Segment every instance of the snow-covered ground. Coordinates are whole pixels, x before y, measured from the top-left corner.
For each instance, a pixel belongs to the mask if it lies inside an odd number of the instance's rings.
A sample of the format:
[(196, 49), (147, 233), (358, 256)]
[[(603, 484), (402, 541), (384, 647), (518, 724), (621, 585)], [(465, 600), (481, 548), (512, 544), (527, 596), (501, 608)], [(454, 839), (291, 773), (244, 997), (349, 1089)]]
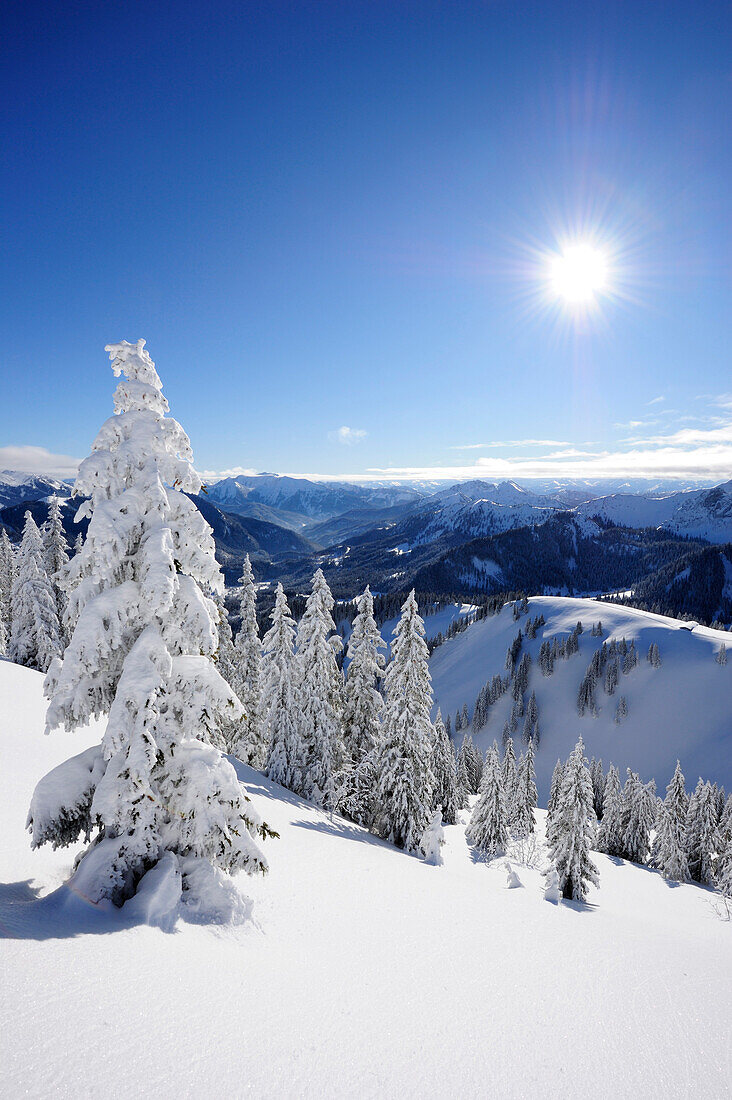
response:
[(233, 929), (179, 923), (173, 932), (109, 917), (65, 893), (43, 900), (69, 873), (73, 851), (31, 852), (23, 826), (32, 787), (51, 766), (95, 741), (98, 729), (44, 737), (40, 674), (0, 662), (0, 752), (3, 793), (0, 803), (0, 1014), (3, 1097), (285, 1097), (587, 1096), (714, 1097), (729, 1095), (732, 1065), (728, 1026), (732, 1015), (732, 927), (713, 912), (714, 894), (692, 885), (670, 887), (654, 872), (597, 855), (601, 886), (584, 906), (544, 902), (538, 870), (518, 869), (523, 888), (507, 890), (505, 865), (473, 862), (460, 825), (447, 829), (444, 867), (429, 866), (382, 843), (355, 826), (322, 813), (240, 765), (239, 771), (262, 815), (282, 836), (266, 845), (272, 869), (266, 879), (240, 881), (254, 901), (251, 923)]
[[(730, 634), (670, 618), (638, 610), (585, 599), (557, 597), (531, 597), (528, 617), (545, 616), (546, 624), (538, 629), (535, 640), (523, 637), (522, 652), (529, 651), (532, 659), (528, 693), (537, 692), (541, 740), (536, 762), (540, 802), (547, 798), (552, 769), (558, 756), (565, 760), (581, 733), (589, 756), (602, 757), (606, 770), (611, 761), (623, 770), (630, 765), (645, 780), (655, 777), (662, 796), (679, 757), (689, 786), (693, 787), (700, 775), (732, 789), (732, 662), (722, 667), (714, 660), (722, 642), (730, 643)], [(495, 674), (505, 675), (505, 653), (518, 630), (525, 627), (527, 615), (515, 622), (509, 605), (499, 614), (476, 623), (435, 650), (429, 662), (435, 695), (444, 715), (453, 715), (466, 702), (471, 713), (479, 690)], [(595, 650), (604, 642), (622, 638), (635, 639), (639, 660), (637, 667), (621, 678), (614, 695), (607, 696), (600, 681), (596, 691), (598, 716), (577, 716), (577, 690)], [(579, 639), (580, 651), (567, 659), (557, 659), (552, 676), (544, 677), (539, 668), (539, 650), (543, 640), (569, 634), (579, 619), (585, 630)], [(487, 725), (474, 738), (483, 752), (496, 737), (500, 743), (504, 723), (511, 712), (512, 698), (509, 691), (491, 708)], [(651, 644), (658, 643), (662, 667), (652, 669), (645, 657)], [(629, 716), (619, 725), (614, 720), (619, 696), (626, 696)], [(590, 636), (590, 628), (601, 619), (604, 632), (601, 638)]]

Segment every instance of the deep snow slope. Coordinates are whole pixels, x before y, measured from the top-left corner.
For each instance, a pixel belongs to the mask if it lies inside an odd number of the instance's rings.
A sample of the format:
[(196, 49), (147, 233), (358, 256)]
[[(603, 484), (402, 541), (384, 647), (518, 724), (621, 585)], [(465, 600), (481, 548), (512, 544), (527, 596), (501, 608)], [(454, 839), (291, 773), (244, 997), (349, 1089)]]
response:
[(431, 867), (386, 845), (341, 819), (323, 814), (241, 765), (239, 770), (257, 807), (282, 837), (266, 844), (272, 870), (265, 880), (241, 880), (254, 902), (251, 923), (225, 930), (179, 923), (173, 933), (103, 915), (64, 890), (46, 899), (68, 873), (74, 852), (30, 852), (23, 826), (30, 791), (40, 775), (67, 755), (88, 745), (99, 731), (42, 736), (41, 676), (2, 662), (0, 669), (2, 796), (0, 800), (0, 1032), (2, 1036), (1, 1096), (155, 1098), (239, 1096), (302, 1097), (588, 1096), (718, 1097), (726, 1094), (732, 1072), (728, 1030), (732, 1004), (732, 926), (716, 917), (711, 892), (689, 885), (671, 888), (655, 873), (597, 855), (602, 885), (585, 906), (544, 902), (538, 870), (518, 869), (523, 888), (507, 891), (504, 863), (473, 862), (460, 825), (448, 829), (444, 867)]
[[(530, 598), (528, 617), (544, 615), (546, 622), (533, 641), (524, 636), (522, 652), (529, 651), (532, 661), (528, 692), (536, 691), (542, 737), (536, 763), (540, 803), (545, 805), (552, 770), (558, 756), (566, 758), (581, 733), (589, 756), (602, 757), (606, 770), (610, 762), (639, 771), (645, 780), (655, 777), (662, 795), (679, 757), (690, 787), (700, 775), (732, 789), (732, 662), (722, 667), (714, 659), (722, 642), (732, 643), (729, 633), (704, 627), (689, 629), (690, 623), (592, 600), (542, 596)], [(505, 654), (519, 627), (525, 629), (527, 615), (514, 622), (511, 606), (505, 606), (499, 615), (480, 621), (435, 650), (430, 662), (436, 701), (451, 717), (466, 702), (471, 715), (476, 698), (485, 681), (497, 673), (505, 676)], [(598, 717), (578, 717), (576, 705), (578, 688), (595, 649), (612, 638), (635, 639), (640, 662), (632, 672), (622, 676), (614, 697), (607, 696), (600, 682), (597, 689)], [(537, 661), (542, 640), (569, 634), (579, 619), (584, 624), (579, 653), (555, 663), (553, 676), (543, 677)], [(509, 691), (491, 708), (488, 723), (474, 738), (483, 751), (496, 737), (500, 744), (504, 722), (510, 714), (512, 699)], [(654, 670), (645, 659), (651, 643), (658, 643), (662, 665)], [(619, 725), (613, 720), (620, 695), (627, 697), (628, 717)], [(590, 637), (590, 628), (600, 619), (604, 629), (603, 638)], [(515, 747), (520, 748), (520, 728)]]

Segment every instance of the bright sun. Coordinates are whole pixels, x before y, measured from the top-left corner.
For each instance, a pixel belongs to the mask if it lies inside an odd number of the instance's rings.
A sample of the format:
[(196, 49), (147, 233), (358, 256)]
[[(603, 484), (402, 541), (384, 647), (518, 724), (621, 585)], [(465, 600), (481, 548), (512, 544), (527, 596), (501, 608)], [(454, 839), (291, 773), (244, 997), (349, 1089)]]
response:
[(607, 268), (605, 259), (601, 252), (586, 243), (579, 243), (564, 248), (561, 254), (554, 257), (550, 266), (550, 277), (552, 286), (556, 294), (568, 303), (577, 304), (588, 303), (594, 300), (597, 293), (605, 288), (607, 277)]

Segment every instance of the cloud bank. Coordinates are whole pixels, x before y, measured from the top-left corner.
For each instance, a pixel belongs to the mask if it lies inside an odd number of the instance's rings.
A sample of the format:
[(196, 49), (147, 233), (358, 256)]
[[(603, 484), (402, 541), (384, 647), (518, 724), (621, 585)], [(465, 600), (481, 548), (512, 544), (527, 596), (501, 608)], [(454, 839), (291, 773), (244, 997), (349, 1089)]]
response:
[(64, 479), (75, 477), (81, 460), (68, 455), (56, 454), (42, 447), (27, 445), (9, 445), (0, 447), (0, 470), (11, 470), (40, 475), (45, 475)]

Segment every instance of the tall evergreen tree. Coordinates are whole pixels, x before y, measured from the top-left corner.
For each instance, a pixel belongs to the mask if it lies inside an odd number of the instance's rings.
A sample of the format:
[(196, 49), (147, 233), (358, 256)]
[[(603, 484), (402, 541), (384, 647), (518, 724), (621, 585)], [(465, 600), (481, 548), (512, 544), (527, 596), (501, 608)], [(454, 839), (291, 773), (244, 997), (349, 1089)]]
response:
[(267, 743), (266, 774), (274, 781), (298, 793), (303, 791), (303, 773), (305, 765), (305, 750), (299, 724), (299, 676), (295, 650), (295, 627), (283, 588), (280, 582), (277, 587), (274, 607), (270, 615), (272, 625), (263, 640), (263, 669), (262, 714), (263, 733)]
[(503, 761), (501, 767), (502, 786), (506, 811), (506, 820), (509, 828), (513, 825), (517, 814), (517, 775), (516, 762), (513, 739), (509, 738), (505, 746)]
[(242, 704), (244, 714), (239, 726), (237, 742), (232, 749), (240, 759), (258, 769), (263, 769), (267, 760), (269, 745), (264, 726), (262, 700), (262, 647), (259, 636), (256, 611), (256, 593), (249, 555), (245, 556), (240, 579), (240, 609), (241, 625), (234, 642), (235, 658), (235, 690)]
[(525, 754), (520, 757), (517, 773), (513, 830), (516, 836), (525, 836), (535, 833), (535, 817), (534, 812), (538, 800), (534, 760), (534, 742), (532, 738), (528, 743)]
[(58, 496), (51, 496), (49, 503), (49, 512), (47, 520), (42, 529), (45, 565), (54, 596), (62, 641), (64, 645), (68, 640), (65, 623), (65, 617), (67, 598), (64, 585), (67, 565), (69, 560), (68, 548), (62, 522), (60, 502)]
[[(46, 780), (36, 788), (29, 817), (34, 846), (46, 842), (68, 844), (95, 825), (100, 831), (75, 870), (75, 879), (93, 904), (106, 897), (118, 905), (135, 893), (140, 879), (161, 861), (182, 887), (181, 901), (200, 913), (218, 894), (217, 912), (231, 911), (233, 887), (226, 873), (264, 871), (267, 865), (255, 839), (269, 833), (252, 809), (233, 767), (211, 743), (220, 717), (238, 709), (238, 701), (211, 661), (218, 644), (215, 606), (203, 591), (223, 589), (211, 530), (186, 493), (199, 494), (202, 482), (193, 469), (190, 442), (178, 423), (167, 416), (168, 408), (154, 364), (140, 341), (107, 346), (115, 376), (123, 376), (114, 395), (115, 414), (101, 427), (90, 456), (80, 466), (73, 494), (88, 498), (77, 518), (91, 517), (83, 549), (72, 561), (71, 621), (77, 623), (62, 661), (54, 661), (46, 678), (49, 730), (62, 725), (69, 729), (106, 715), (105, 736), (95, 758), (93, 776), (74, 759), (62, 767), (65, 805), (46, 805)], [(61, 785), (57, 768), (52, 786)]]
[(624, 858), (636, 863), (643, 864), (647, 863), (650, 847), (650, 835), (655, 823), (658, 805), (655, 792), (655, 781), (644, 785), (637, 774), (628, 769), (626, 782), (623, 792), (623, 816), (622, 853)]
[(565, 767), (550, 847), (552, 862), (558, 874), (560, 890), (565, 898), (581, 901), (585, 900), (589, 884), (599, 886), (598, 871), (590, 857), (590, 851), (594, 838), (594, 814), (592, 786), (584, 754), (583, 742), (580, 738)]
[(605, 785), (605, 779), (602, 767), (602, 760), (596, 760), (593, 756), (590, 766), (590, 773), (593, 789), (593, 802), (596, 818), (601, 819), (603, 814), (603, 809)]
[(356, 767), (364, 757), (373, 752), (381, 738), (381, 725), (383, 710), (383, 699), (378, 689), (378, 684), (384, 670), (384, 657), (379, 651), (386, 646), (374, 618), (373, 599), (368, 585), (358, 602), (358, 610), (349, 640), (347, 654), (350, 661), (345, 689), (344, 734), (345, 751), (352, 766)]
[(686, 843), (689, 871), (692, 879), (704, 885), (714, 885), (713, 859), (717, 844), (717, 819), (711, 785), (700, 778), (689, 803), (686, 827)]
[(563, 775), (563, 764), (561, 759), (557, 759), (552, 775), (550, 787), (550, 792), (547, 805), (547, 810), (549, 819), (557, 806)]
[(457, 788), (457, 773), (454, 753), (446, 733), (439, 708), (434, 725), (435, 734), (432, 761), (432, 770), (434, 778), (433, 807), (442, 807), (442, 820), (447, 824), (452, 825), (456, 824), (459, 799)]
[(16, 573), (16, 553), (9, 539), (6, 528), (2, 528), (0, 532), (0, 617), (4, 625), (6, 634), (9, 638), (12, 626), (12, 594)]
[(508, 842), (508, 825), (501, 770), (496, 747), (489, 749), (486, 758), (482, 787), (474, 807), (466, 833), (467, 838), (471, 841), (479, 852), (491, 858), (504, 853)]
[(660, 806), (656, 824), (656, 835), (654, 840), (652, 858), (654, 866), (658, 867), (666, 879), (683, 882), (689, 879), (689, 872), (686, 848), (686, 821), (688, 809), (688, 798), (685, 791), (684, 778), (678, 759), (675, 772), (667, 788), (665, 800)]
[(322, 571), (318, 569), (313, 577), (311, 592), (307, 599), (304, 613), (298, 627), (297, 641), (300, 681), (301, 730), (306, 747), (306, 768), (304, 776), (304, 792), (306, 797), (326, 809), (335, 809), (338, 795), (338, 776), (343, 766), (343, 676), (337, 661), (337, 654), (343, 646), (340, 637), (336, 632), (332, 614), (334, 601)]
[(45, 672), (55, 658), (60, 656), (63, 650), (55, 597), (46, 570), (41, 534), (31, 514), (27, 510), (22, 539), (18, 553), (17, 571), (12, 592), (12, 624), (8, 648), (8, 655), (11, 661)]
[(342, 812), (360, 824), (370, 825), (373, 819), (373, 805), (376, 758), (381, 739), (381, 726), (383, 715), (383, 699), (378, 689), (379, 679), (383, 676), (384, 659), (379, 650), (386, 646), (375, 621), (373, 610), (373, 598), (368, 586), (357, 603), (358, 608), (348, 646), (349, 667), (345, 690), (344, 723), (345, 765), (339, 797), (339, 805)]
[[(218, 634), (218, 648), (215, 655), (216, 669), (229, 686), (235, 693), (236, 666), (233, 636), (224, 599), (223, 593), (213, 591), (210, 596), (216, 607), (216, 626)], [(241, 720), (241, 713), (239, 709), (236, 714), (222, 720), (216, 732), (218, 736), (214, 743), (224, 752), (234, 752)]]
[(392, 658), (385, 675), (385, 695), (384, 734), (377, 758), (375, 794), (376, 815), (375, 826), (378, 833), (395, 845), (416, 852), (432, 811), (433, 777), (430, 764), (433, 735), (431, 720), (432, 692), (424, 625), (413, 590), (403, 603), (391, 648)]
[(606, 777), (603, 800), (603, 811), (602, 818), (598, 832), (598, 850), (612, 856), (620, 857), (623, 853), (624, 813), (623, 796), (618, 768), (611, 764)]

